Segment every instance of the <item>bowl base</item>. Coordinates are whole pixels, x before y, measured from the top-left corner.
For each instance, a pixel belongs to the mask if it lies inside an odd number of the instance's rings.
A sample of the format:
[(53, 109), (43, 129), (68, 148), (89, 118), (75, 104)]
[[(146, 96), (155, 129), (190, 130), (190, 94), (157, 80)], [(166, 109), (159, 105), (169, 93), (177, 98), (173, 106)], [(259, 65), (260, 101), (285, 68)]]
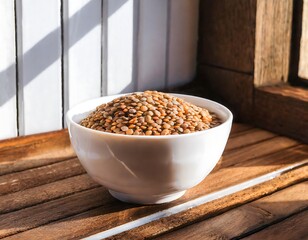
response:
[(117, 199), (124, 202), (142, 204), (158, 204), (170, 202), (175, 200), (179, 198), (185, 194), (186, 190), (178, 192), (172, 194), (164, 195), (136, 195), (123, 193), (111, 190), (108, 190), (111, 195)]

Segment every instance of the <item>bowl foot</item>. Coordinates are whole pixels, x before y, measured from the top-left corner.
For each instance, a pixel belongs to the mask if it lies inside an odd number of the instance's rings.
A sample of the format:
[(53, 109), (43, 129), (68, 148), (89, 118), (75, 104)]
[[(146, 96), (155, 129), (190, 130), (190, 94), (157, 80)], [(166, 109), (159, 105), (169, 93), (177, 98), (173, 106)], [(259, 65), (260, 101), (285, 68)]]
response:
[(158, 204), (170, 202), (175, 200), (179, 198), (185, 194), (186, 190), (178, 192), (172, 194), (164, 195), (135, 195), (123, 193), (111, 190), (109, 190), (109, 192), (112, 196), (121, 201), (130, 203), (145, 204)]

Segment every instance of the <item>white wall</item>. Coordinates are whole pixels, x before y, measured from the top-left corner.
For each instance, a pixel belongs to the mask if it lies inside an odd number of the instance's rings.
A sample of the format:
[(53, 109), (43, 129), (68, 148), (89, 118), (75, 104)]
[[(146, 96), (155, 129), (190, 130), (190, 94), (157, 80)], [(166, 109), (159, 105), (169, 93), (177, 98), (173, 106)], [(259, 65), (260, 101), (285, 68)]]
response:
[(12, 0), (0, 0), (0, 139), (61, 129), (65, 126), (63, 115), (70, 107), (82, 101), (100, 96), (149, 89), (161, 90), (187, 83), (194, 78), (196, 61), (198, 10), (198, 0), (51, 0), (47, 1), (35, 0), (16, 0), (16, 7)]

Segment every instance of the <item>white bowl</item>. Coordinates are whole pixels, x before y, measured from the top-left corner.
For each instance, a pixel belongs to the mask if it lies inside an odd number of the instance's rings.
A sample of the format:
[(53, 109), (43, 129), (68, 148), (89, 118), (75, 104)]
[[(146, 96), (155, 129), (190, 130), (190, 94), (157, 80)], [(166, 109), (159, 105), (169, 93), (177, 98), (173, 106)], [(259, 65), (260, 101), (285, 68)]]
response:
[(215, 112), (224, 123), (216, 127), (206, 130), (189, 134), (160, 136), (145, 136), (123, 135), (103, 132), (87, 128), (77, 124), (99, 105), (110, 101), (122, 95), (108, 96), (87, 101), (76, 106), (67, 112), (66, 118), (70, 136), (71, 142), (81, 163), (91, 177), (96, 181), (107, 188), (114, 197), (122, 201), (145, 204), (153, 204), (169, 202), (182, 196), (186, 190), (198, 184), (208, 175), (218, 162), (225, 147), (230, 131), (233, 117), (231, 112), (225, 107), (213, 101), (188, 95), (172, 94), (198, 106), (206, 108), (210, 111)]

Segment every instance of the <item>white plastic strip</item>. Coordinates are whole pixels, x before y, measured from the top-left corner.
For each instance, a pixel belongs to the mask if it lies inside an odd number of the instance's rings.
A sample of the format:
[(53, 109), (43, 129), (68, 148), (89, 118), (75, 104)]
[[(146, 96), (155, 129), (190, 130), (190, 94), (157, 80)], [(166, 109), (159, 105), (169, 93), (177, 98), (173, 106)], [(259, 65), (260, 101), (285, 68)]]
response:
[(92, 235), (83, 239), (88, 240), (96, 240), (105, 238), (127, 231), (141, 226), (160, 219), (166, 217), (182, 212), (187, 210), (204, 204), (211, 201), (216, 200), (243, 190), (257, 185), (266, 182), (279, 176), (284, 173), (289, 171), (293, 169), (304, 165), (308, 163), (308, 160), (302, 162), (283, 168), (261, 176), (244, 182), (221, 190), (192, 200), (179, 205), (175, 206), (141, 218), (118, 226), (96, 234)]
[(18, 63), (18, 77), (19, 81), (18, 90), (19, 120), (19, 133), (23, 135), (62, 129), (62, 92), (61, 69), (61, 31), (60, 0), (51, 0), (47, 1), (35, 0), (16, 0), (17, 15)]
[(16, 65), (15, 60), (16, 56), (15, 45), (15, 32), (14, 5), (14, 1), (10, 0), (1, 0), (0, 7), (0, 27), (1, 31), (0, 38), (0, 117), (0, 139), (8, 138), (12, 137), (16, 137), (17, 133), (17, 125), (16, 90)]
[(101, 12), (102, 2), (99, 0), (65, 0), (63, 8), (64, 22), (64, 34), (63, 38), (64, 42), (64, 67), (65, 71), (64, 76), (64, 113), (73, 106), (83, 101), (93, 98), (99, 97), (101, 94)]
[(136, 29), (136, 13), (136, 2), (133, 0), (108, 0), (104, 2), (104, 8), (108, 8), (103, 13), (108, 15), (104, 17), (104, 27), (107, 28), (107, 35), (104, 40), (104, 48), (107, 52), (102, 54), (105, 55), (103, 64), (108, 66), (103, 67), (106, 72), (104, 75), (104, 82), (107, 88), (106, 95), (112, 95), (120, 93), (125, 93), (134, 91), (136, 86), (135, 75), (134, 57), (135, 53)]

